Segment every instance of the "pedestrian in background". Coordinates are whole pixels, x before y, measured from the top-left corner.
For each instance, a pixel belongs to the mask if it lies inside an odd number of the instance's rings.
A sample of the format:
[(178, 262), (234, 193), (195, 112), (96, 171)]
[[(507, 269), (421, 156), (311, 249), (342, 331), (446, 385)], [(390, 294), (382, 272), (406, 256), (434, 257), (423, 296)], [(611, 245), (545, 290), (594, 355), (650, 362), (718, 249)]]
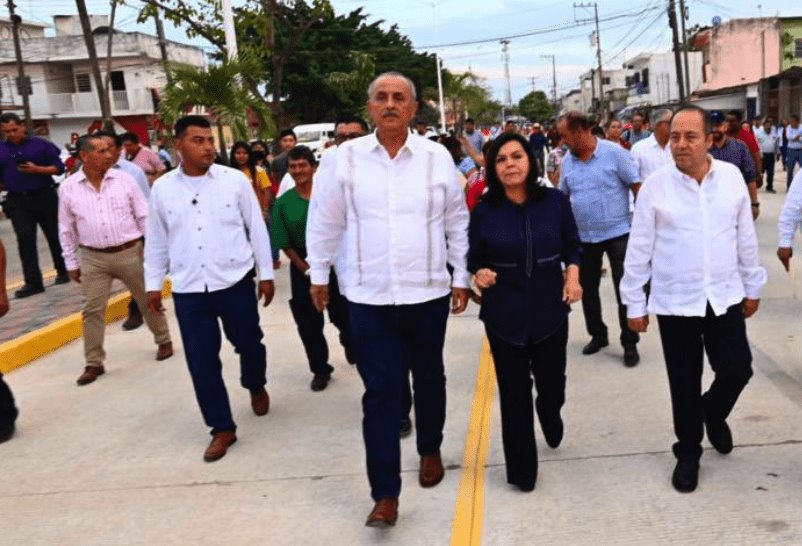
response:
[(800, 126), (800, 116), (795, 114), (790, 116), (790, 123), (786, 129), (787, 141), (787, 161), (786, 166), (788, 185), (789, 190), (794, 177), (794, 169), (797, 164), (802, 170), (802, 126)]
[(761, 126), (755, 130), (754, 135), (759, 144), (762, 155), (762, 163), (763, 171), (766, 176), (766, 191), (770, 193), (776, 193), (773, 187), (775, 169), (776, 157), (779, 150), (779, 137), (778, 133), (773, 125), (771, 117), (767, 117)]
[(145, 173), (151, 186), (152, 186), (155, 180), (168, 170), (158, 154), (149, 148), (142, 145), (139, 137), (136, 133), (130, 132), (126, 132), (121, 136), (126, 155), (125, 159), (134, 163), (140, 167)]

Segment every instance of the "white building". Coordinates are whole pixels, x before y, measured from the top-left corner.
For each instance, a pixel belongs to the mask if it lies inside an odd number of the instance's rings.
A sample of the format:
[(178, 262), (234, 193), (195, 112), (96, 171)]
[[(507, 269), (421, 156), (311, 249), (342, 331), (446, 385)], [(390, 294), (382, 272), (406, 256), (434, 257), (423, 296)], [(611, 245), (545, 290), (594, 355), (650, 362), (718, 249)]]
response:
[[(31, 85), (30, 105), (36, 133), (46, 137), (60, 147), (69, 142), (71, 133), (81, 134), (99, 127), (101, 123), (100, 107), (86, 47), (77, 16), (54, 16), (55, 37), (44, 36), (44, 25), (25, 23), (21, 38), (26, 75), (30, 77)], [(147, 145), (153, 133), (158, 92), (166, 83), (158, 40), (155, 36), (134, 32), (113, 31), (110, 87), (112, 112), (118, 131), (135, 131)], [(17, 88), (17, 74), (13, 40), (0, 40), (0, 110), (22, 113), (22, 99)], [(203, 50), (196, 47), (167, 41), (168, 60), (203, 67), (206, 63)], [(105, 79), (109, 30), (107, 16), (92, 16), (91, 21), (102, 75)], [(0, 36), (11, 32), (10, 22), (0, 19)]]
[[(654, 53), (644, 52), (626, 61), (623, 66), (633, 74), (627, 80), (628, 94), (626, 105), (632, 107), (658, 105), (679, 102), (679, 95), (674, 54), (670, 51), (661, 53)], [(686, 98), (702, 84), (702, 53), (694, 51), (688, 51), (688, 69), (690, 81), (690, 86), (685, 91)]]
[[(592, 69), (579, 76), (580, 83), (581, 103), (581, 107), (580, 111), (587, 113), (595, 111), (593, 99), (599, 100), (599, 77), (597, 69)], [(617, 93), (627, 88), (627, 77), (630, 72), (624, 69), (619, 69), (603, 68), (602, 79), (601, 79), (604, 95), (608, 105), (620, 93)]]
[(573, 89), (560, 98), (560, 114), (564, 114), (570, 111), (578, 111), (585, 112), (582, 101), (582, 92), (578, 89)]

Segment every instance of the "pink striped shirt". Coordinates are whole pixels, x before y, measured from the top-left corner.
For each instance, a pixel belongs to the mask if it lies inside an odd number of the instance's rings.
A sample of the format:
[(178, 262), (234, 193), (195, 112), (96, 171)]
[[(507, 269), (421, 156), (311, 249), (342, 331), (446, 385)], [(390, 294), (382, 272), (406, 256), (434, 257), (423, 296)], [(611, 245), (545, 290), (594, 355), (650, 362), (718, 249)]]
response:
[(148, 205), (141, 191), (131, 176), (117, 169), (109, 169), (105, 175), (99, 192), (92, 186), (81, 169), (61, 183), (59, 189), (59, 237), (67, 270), (78, 270), (77, 250), (79, 246), (102, 248), (117, 246), (141, 238), (145, 233)]

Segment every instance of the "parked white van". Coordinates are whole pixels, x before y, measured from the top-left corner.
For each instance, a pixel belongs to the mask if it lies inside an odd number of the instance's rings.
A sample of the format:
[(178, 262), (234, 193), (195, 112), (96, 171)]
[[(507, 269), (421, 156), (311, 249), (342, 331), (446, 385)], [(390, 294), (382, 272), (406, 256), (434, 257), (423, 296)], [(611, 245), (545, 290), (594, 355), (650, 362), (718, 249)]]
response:
[(315, 154), (318, 160), (326, 147), (327, 143), (333, 142), (334, 138), (335, 123), (317, 123), (315, 124), (304, 124), (295, 126), (293, 130), (297, 138), (297, 144), (309, 147)]

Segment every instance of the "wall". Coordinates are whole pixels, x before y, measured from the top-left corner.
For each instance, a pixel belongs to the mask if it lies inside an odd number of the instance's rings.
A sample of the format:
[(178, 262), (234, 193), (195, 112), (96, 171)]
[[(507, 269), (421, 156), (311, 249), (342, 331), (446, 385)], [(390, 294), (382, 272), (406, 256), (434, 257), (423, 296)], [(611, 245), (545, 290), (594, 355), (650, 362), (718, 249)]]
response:
[[(802, 39), (802, 18), (791, 18), (787, 19), (782, 19), (781, 24), (783, 32), (787, 32), (793, 39)], [(787, 59), (783, 55), (782, 67), (784, 71), (794, 66), (802, 66), (802, 58), (796, 57), (792, 59)], [(795, 52), (795, 45), (793, 42), (782, 51), (794, 54)]]

